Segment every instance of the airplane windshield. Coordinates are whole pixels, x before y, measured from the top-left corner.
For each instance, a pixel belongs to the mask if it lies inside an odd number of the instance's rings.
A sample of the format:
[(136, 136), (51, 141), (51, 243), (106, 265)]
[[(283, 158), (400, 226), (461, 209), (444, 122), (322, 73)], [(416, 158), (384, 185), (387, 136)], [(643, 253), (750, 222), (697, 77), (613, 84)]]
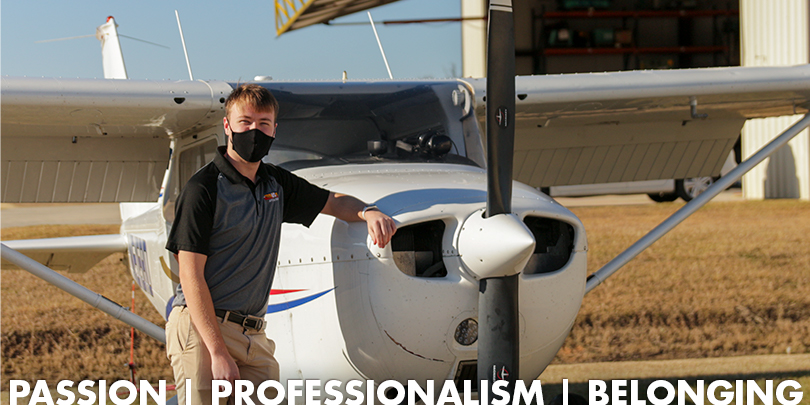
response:
[(464, 97), (472, 98), (464, 85), (456, 81), (434, 83), (403, 84), (391, 83), (349, 83), (333, 84), (314, 83), (262, 84), (273, 92), (280, 105), (276, 138), (265, 161), (293, 170), (313, 166), (391, 162), (431, 162), (465, 164), (483, 167), (485, 159), (476, 121), (469, 105), (465, 108)]

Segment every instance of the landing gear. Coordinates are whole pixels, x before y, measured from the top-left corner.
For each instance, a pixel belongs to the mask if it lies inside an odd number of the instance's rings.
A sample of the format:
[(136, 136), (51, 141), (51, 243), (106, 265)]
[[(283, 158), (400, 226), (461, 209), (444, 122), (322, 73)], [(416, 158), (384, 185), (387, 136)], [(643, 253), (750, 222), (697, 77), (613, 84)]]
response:
[(666, 193), (660, 192), (662, 193), (652, 193), (648, 194), (649, 198), (656, 202), (671, 202), (677, 199), (678, 198), (678, 194), (673, 192), (671, 193)]
[(676, 180), (675, 187), (676, 194), (684, 200), (688, 202), (700, 195), (717, 180), (713, 177), (699, 177), (697, 178), (691, 178), (680, 180)]

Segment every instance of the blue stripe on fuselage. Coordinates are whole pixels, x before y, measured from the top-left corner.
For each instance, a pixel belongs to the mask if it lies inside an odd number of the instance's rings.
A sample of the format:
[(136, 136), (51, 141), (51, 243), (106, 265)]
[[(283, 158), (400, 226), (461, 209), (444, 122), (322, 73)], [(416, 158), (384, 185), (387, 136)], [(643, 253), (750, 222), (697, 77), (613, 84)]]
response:
[(274, 304), (268, 305), (267, 314), (279, 312), (293, 308), (304, 304), (314, 300), (328, 293), (335, 289), (333, 288), (328, 290), (312, 295), (291, 301), (284, 303)]

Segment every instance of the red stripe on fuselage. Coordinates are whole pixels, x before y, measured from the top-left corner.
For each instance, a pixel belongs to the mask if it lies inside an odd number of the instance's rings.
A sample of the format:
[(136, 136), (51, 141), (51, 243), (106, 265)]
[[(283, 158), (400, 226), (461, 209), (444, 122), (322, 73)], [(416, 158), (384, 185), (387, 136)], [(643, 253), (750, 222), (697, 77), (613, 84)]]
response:
[(270, 295), (279, 295), (297, 292), (303, 291), (307, 291), (305, 289), (285, 290), (283, 290), (271, 289)]

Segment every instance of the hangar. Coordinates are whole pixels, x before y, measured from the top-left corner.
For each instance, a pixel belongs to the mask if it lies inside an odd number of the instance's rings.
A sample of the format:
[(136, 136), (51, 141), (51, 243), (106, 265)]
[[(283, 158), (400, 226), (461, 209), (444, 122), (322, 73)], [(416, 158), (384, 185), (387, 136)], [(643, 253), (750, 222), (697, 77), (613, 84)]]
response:
[[(810, 63), (810, 9), (806, 0), (635, 0), (518, 0), (513, 2), (515, 19), (516, 71), (518, 75), (594, 72), (641, 69), (667, 69), (727, 66), (772, 66)], [(810, 142), (805, 132), (743, 178), (743, 193), (746, 199), (780, 198), (798, 198), (810, 201)], [(314, 24), (326, 23), (336, 18), (396, 1), (392, 0), (275, 0), (277, 35)], [(461, 28), (463, 77), (485, 77), (485, 56), (487, 0), (461, 0), (461, 16), (449, 19), (459, 21)], [(752, 156), (758, 149), (800, 117), (800, 116), (749, 121), (742, 130), (742, 159)]]

